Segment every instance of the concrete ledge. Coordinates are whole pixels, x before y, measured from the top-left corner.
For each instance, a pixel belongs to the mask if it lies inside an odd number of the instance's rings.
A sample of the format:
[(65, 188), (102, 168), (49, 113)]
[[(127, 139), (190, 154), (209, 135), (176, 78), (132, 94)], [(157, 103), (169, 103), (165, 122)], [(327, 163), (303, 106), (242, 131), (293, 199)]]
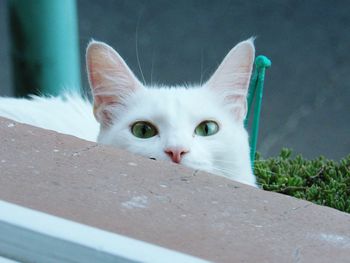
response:
[(227, 179), (196, 171), (171, 163), (149, 160), (126, 152), (29, 126), (0, 118), (0, 199), (105, 230), (142, 240), (212, 261), (223, 262), (348, 262), (350, 254), (350, 215), (330, 208), (318, 206), (311, 203), (290, 197), (264, 191), (240, 184)]

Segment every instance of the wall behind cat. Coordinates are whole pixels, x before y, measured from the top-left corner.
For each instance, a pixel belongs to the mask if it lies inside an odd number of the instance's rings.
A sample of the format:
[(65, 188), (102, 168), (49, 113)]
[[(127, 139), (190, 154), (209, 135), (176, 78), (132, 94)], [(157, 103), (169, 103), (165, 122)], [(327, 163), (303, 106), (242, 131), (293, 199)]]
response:
[(11, 72), (9, 41), (9, 36), (8, 19), (7, 21), (8, 15), (6, 5), (6, 1), (1, 0), (0, 3), (0, 32), (1, 36), (0, 47), (0, 66), (1, 64), (0, 73), (0, 96), (6, 95), (9, 96), (14, 94), (12, 88), (10, 70)]
[[(116, 48), (139, 78), (149, 84), (154, 83), (179, 84), (205, 81), (217, 66), (225, 55), (236, 43), (253, 35), (258, 37), (256, 41), (257, 54), (265, 54), (273, 60), (273, 66), (267, 74), (261, 121), (261, 125), (258, 148), (266, 157), (275, 154), (284, 146), (290, 147), (308, 157), (314, 157), (322, 154), (328, 157), (338, 159), (347, 154), (350, 148), (347, 132), (350, 124), (343, 119), (349, 113), (347, 102), (350, 98), (350, 80), (348, 60), (350, 44), (348, 30), (350, 26), (350, 17), (347, 13), (348, 2), (344, 0), (333, 3), (325, 1), (283, 1), (271, 0), (257, 3), (252, 1), (227, 0), (219, 1), (197, 1), (193, 0), (167, 1), (158, 0), (148, 1), (136, 1), (106, 0), (102, 2), (87, 0), (78, 0), (81, 51), (83, 51), (91, 38), (104, 41)], [(9, 74), (8, 45), (5, 1), (0, 1), (0, 34), (5, 37), (0, 43), (0, 57), (4, 66), (0, 72), (1, 89), (0, 95), (11, 95)], [(139, 71), (136, 49), (139, 53), (139, 60), (143, 73)], [(84, 87), (88, 87), (85, 72), (83, 74)], [(83, 66), (84, 54), (80, 54)]]

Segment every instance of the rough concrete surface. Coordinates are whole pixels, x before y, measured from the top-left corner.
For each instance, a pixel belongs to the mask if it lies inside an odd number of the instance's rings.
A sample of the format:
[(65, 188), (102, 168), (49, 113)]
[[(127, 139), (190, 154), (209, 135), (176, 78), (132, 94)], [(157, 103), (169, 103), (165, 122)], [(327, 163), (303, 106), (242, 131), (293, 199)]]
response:
[(320, 206), (290, 197), (249, 187), (224, 178), (193, 170), (172, 163), (149, 160), (120, 150), (18, 123), (0, 118), (0, 199), (89, 225), (135, 238), (217, 262), (350, 262), (350, 215), (330, 208)]

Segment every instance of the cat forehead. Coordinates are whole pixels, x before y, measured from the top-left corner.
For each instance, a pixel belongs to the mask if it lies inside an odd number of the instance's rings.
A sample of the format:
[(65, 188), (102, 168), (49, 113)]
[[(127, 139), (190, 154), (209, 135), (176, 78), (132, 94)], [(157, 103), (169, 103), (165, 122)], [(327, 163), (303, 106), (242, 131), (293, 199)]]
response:
[(194, 117), (198, 116), (215, 117), (217, 114), (222, 113), (223, 109), (214, 94), (209, 90), (202, 87), (149, 87), (135, 95), (134, 102), (137, 111), (144, 111), (138, 114), (165, 116), (169, 118), (183, 116)]

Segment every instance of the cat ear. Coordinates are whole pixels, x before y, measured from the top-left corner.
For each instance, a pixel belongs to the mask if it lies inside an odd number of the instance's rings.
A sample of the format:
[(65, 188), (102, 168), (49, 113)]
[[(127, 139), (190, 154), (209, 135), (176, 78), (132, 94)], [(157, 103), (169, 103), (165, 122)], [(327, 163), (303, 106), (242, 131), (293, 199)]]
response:
[(117, 105), (122, 105), (126, 97), (137, 90), (143, 87), (139, 81), (135, 76), (121, 57), (113, 48), (102, 42), (93, 41), (88, 44), (86, 55), (86, 60), (88, 76), (91, 89), (94, 101), (94, 114), (96, 118), (102, 125), (107, 126), (111, 125), (114, 118), (113, 115), (113, 110)]
[(241, 121), (245, 118), (247, 111), (247, 103), (246, 99), (255, 55), (255, 51), (253, 39), (249, 39), (238, 44), (228, 53), (222, 62), (206, 84), (204, 85), (223, 96), (225, 103), (229, 104), (236, 120)]

